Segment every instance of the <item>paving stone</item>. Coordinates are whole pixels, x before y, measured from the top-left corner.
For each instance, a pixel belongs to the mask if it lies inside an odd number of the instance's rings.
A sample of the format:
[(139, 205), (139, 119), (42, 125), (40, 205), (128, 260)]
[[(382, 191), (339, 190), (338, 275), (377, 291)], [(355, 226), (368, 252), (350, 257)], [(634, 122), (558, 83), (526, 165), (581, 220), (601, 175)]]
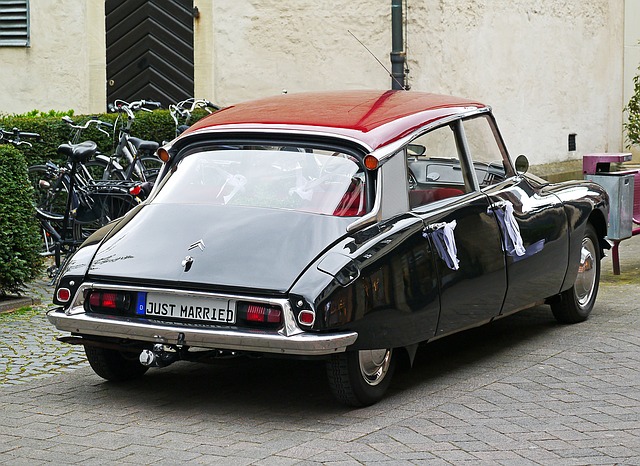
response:
[[(104, 382), (91, 371), (81, 349), (56, 342), (57, 333), (44, 318), (44, 306), (12, 317), (3, 314), (0, 329), (0, 464), (132, 464), (326, 465), (387, 464), (494, 464), (509, 465), (640, 464), (640, 304), (640, 288), (635, 284), (618, 284), (606, 273), (596, 307), (588, 322), (571, 326), (557, 325), (546, 306), (534, 308), (477, 329), (437, 341), (419, 349), (413, 371), (398, 373), (385, 400), (365, 409), (340, 407), (329, 394), (322, 364), (301, 361), (241, 360), (208, 366), (181, 363), (151, 371), (141, 380), (120, 385)], [(620, 244), (622, 261), (633, 259), (625, 250), (627, 241)], [(640, 259), (640, 237), (633, 237), (634, 250)]]

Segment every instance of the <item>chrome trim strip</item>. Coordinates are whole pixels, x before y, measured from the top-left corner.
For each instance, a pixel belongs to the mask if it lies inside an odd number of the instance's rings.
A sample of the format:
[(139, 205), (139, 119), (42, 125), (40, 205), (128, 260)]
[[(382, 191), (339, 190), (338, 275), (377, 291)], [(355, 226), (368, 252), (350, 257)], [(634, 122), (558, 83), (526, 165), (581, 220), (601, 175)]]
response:
[(371, 224), (381, 221), (382, 192), (383, 181), (381, 176), (378, 176), (376, 188), (376, 194), (373, 207), (370, 212), (359, 218), (347, 226), (347, 232), (350, 233), (357, 230), (362, 227)]
[[(63, 312), (58, 308), (48, 311), (47, 316), (50, 322), (59, 330), (73, 333), (139, 340), (165, 344), (177, 344), (207, 348), (303, 355), (323, 355), (342, 352), (356, 341), (358, 334), (354, 332), (323, 334), (314, 334), (306, 332), (299, 328), (288, 300), (241, 295), (202, 292), (140, 286), (118, 285), (87, 282), (81, 285), (72, 300), (70, 307)], [(85, 294), (92, 289), (143, 292), (156, 292), (177, 294), (183, 296), (211, 297), (244, 301), (258, 302), (263, 304), (280, 306), (283, 310), (284, 322), (283, 328), (277, 331), (268, 331), (256, 329), (240, 329), (210, 328), (193, 325), (155, 323), (151, 319), (115, 316), (87, 315), (84, 309)]]
[(195, 130), (180, 138), (181, 142), (186, 141), (192, 136), (207, 134), (222, 133), (238, 133), (277, 134), (281, 134), (285, 135), (289, 134), (307, 136), (317, 136), (335, 139), (343, 139), (355, 143), (365, 149), (366, 152), (371, 152), (372, 148), (361, 140), (355, 137), (323, 131), (292, 129), (287, 128), (284, 126), (279, 127), (257, 128), (253, 127), (243, 128), (240, 123), (236, 125), (224, 127), (202, 128)]
[[(410, 134), (400, 139), (369, 153), (379, 161), (379, 168), (394, 155), (414, 139), (427, 132), (433, 128), (472, 116), (491, 112), (491, 107), (482, 107), (437, 120), (422, 127), (414, 131)], [(347, 226), (347, 232), (352, 232), (364, 226), (383, 220), (381, 211), (382, 207), (381, 194), (381, 177), (378, 177), (378, 185), (376, 191), (376, 198), (373, 206), (370, 212)]]
[(384, 164), (387, 159), (391, 157), (411, 141), (426, 132), (433, 128), (447, 124), (457, 120), (464, 119), (477, 114), (490, 113), (491, 109), (490, 107), (482, 107), (460, 113), (436, 120), (416, 130), (400, 139), (378, 149), (369, 154), (373, 156), (379, 161), (380, 165)]
[(151, 322), (147, 319), (135, 319), (127, 317), (101, 316), (90, 316), (84, 313), (69, 315), (54, 309), (47, 312), (47, 319), (59, 330), (81, 335), (89, 335), (136, 340), (169, 345), (183, 345), (203, 348), (298, 355), (327, 355), (344, 351), (357, 340), (358, 334), (354, 332), (323, 334), (300, 333), (290, 336), (259, 330), (235, 330), (201, 328), (177, 324), (167, 325)]

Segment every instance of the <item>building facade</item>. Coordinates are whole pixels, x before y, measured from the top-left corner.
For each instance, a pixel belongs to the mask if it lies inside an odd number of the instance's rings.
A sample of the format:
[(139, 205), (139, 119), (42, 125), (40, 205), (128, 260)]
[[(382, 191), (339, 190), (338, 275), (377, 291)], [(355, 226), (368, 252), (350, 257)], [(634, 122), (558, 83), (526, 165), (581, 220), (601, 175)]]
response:
[[(411, 89), (456, 95), (476, 99), (492, 105), (511, 154), (525, 153), (535, 165), (579, 158), (586, 152), (621, 151), (624, 147), (622, 128), (624, 107), (632, 91), (632, 80), (640, 59), (638, 43), (640, 33), (632, 26), (640, 21), (640, 0), (611, 1), (601, 0), (406, 0), (404, 33)], [(391, 34), (391, 2), (382, 0), (336, 0), (283, 2), (279, 0), (192, 0), (194, 9), (193, 32), (193, 71), (194, 95), (225, 105), (278, 93), (336, 89), (390, 88), (390, 78), (384, 68), (390, 68)], [(100, 112), (105, 110), (108, 81), (105, 62), (105, 0), (30, 0), (29, 47), (0, 47), (0, 78), (5, 90), (0, 99), (0, 113), (19, 113), (35, 109), (75, 110), (77, 114)], [(567, 144), (571, 134), (576, 139), (575, 151)]]

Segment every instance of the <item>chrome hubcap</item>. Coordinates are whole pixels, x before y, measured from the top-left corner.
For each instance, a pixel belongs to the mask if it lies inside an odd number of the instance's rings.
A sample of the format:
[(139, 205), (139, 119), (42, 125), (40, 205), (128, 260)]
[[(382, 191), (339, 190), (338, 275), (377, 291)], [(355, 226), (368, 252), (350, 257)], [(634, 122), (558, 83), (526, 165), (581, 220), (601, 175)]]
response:
[(594, 292), (596, 284), (596, 251), (594, 243), (590, 238), (586, 237), (582, 243), (580, 263), (574, 289), (578, 305), (584, 308), (590, 301)]
[(359, 351), (359, 362), (361, 373), (365, 381), (370, 385), (374, 386), (380, 383), (385, 377), (388, 371), (391, 362), (392, 350), (388, 349), (379, 349), (375, 350), (363, 350)]

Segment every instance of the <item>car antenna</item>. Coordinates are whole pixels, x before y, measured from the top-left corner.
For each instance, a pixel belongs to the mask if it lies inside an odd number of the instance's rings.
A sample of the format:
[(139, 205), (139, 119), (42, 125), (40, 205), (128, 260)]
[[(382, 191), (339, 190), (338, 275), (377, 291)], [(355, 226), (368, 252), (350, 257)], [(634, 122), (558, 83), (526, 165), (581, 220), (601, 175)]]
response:
[(348, 29), (348, 33), (362, 45), (369, 53), (380, 65), (387, 73), (403, 90), (407, 90), (406, 88), (392, 73), (371, 51), (365, 44), (361, 41), (349, 30)]

